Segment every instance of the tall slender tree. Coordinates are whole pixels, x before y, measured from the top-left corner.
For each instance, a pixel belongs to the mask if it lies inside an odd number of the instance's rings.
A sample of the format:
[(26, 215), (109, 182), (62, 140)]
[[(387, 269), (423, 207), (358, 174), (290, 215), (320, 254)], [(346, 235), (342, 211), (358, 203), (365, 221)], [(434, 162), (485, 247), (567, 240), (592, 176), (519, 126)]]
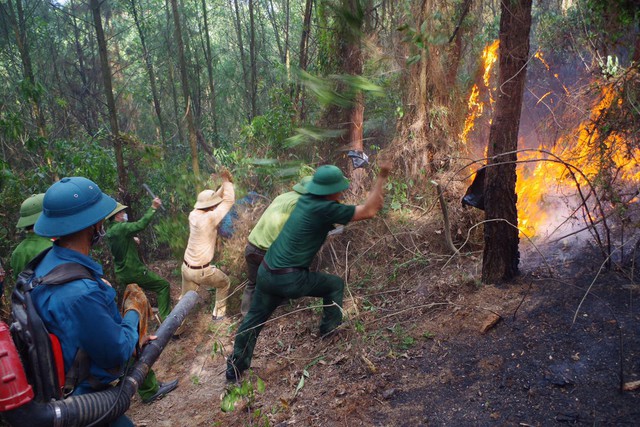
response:
[(519, 260), (517, 220), (516, 168), (518, 135), (529, 50), (529, 40), (532, 0), (506, 0), (501, 2), (498, 92), (493, 120), (490, 129), (488, 152), (488, 164), (485, 181), (485, 208), (484, 243), (482, 281), (486, 283), (511, 280), (517, 273)]
[(123, 148), (124, 141), (120, 134), (116, 107), (112, 84), (111, 72), (111, 68), (109, 63), (107, 47), (102, 21), (100, 0), (90, 0), (90, 7), (92, 12), (101, 66), (105, 96), (107, 101), (108, 114), (111, 130), (112, 143), (114, 147), (118, 177), (119, 189), (121, 197), (125, 204), (130, 204), (127, 174), (124, 163)]
[[(362, 76), (364, 59), (362, 48), (362, 40), (366, 14), (369, 9), (370, 0), (342, 0), (341, 21), (340, 33), (342, 34), (339, 51), (341, 67), (343, 73), (350, 76)], [(345, 110), (342, 121), (347, 127), (346, 139), (342, 139), (346, 149), (363, 151), (363, 136), (364, 114), (364, 93), (353, 86), (354, 94), (351, 107)], [(353, 169), (350, 163), (347, 164), (352, 182), (350, 189), (355, 194), (359, 194), (363, 189), (363, 169)]]
[(238, 49), (240, 60), (244, 85), (244, 98), (248, 106), (247, 118), (250, 123), (253, 118), (251, 111), (251, 103), (249, 87), (250, 87), (249, 74), (243, 41), (242, 34), (242, 28), (239, 5), (237, 0), (233, 0), (233, 6), (235, 17), (234, 23), (238, 45)]
[(206, 0), (202, 0), (204, 28), (205, 50), (205, 58), (207, 67), (209, 90), (209, 96), (210, 112), (212, 120), (214, 139), (218, 141), (218, 119), (216, 111), (216, 98), (215, 81), (213, 69), (213, 57), (212, 53), (209, 29), (207, 5), (206, 4)]
[(13, 4), (13, 0), (7, 0), (6, 9), (8, 10), (4, 10), (4, 5), (0, 4), (0, 8), (7, 17), (15, 35), (16, 44), (20, 55), (23, 71), (24, 91), (32, 105), (32, 113), (35, 120), (39, 136), (43, 138), (47, 137), (46, 127), (46, 123), (40, 100), (40, 91), (36, 81), (33, 69), (27, 31), (26, 19), (23, 7), (22, 0), (15, 0), (15, 9)]
[[(311, 20), (314, 0), (305, 0), (305, 9), (299, 47), (299, 69), (303, 71), (307, 71), (308, 61), (309, 42), (311, 30)], [(298, 84), (296, 87), (296, 91), (294, 99), (294, 105), (296, 106), (299, 120), (304, 121), (306, 117), (305, 100), (302, 85)]]
[(194, 118), (193, 107), (191, 101), (189, 86), (189, 80), (187, 70), (181, 26), (180, 17), (178, 9), (177, 0), (171, 0), (171, 4), (174, 21), (175, 33), (174, 33), (178, 51), (178, 56), (183, 94), (185, 105), (186, 116), (189, 136), (189, 143), (191, 151), (192, 163), (192, 170), (197, 178), (200, 174), (198, 158), (197, 135), (197, 131)]
[(254, 0), (248, 0), (250, 22), (249, 41), (250, 48), (249, 53), (250, 65), (249, 94), (251, 113), (251, 119), (255, 118), (257, 114), (257, 60), (255, 29)]
[(164, 120), (163, 120), (160, 101), (156, 81), (155, 71), (151, 56), (147, 45), (146, 38), (142, 23), (144, 21), (144, 17), (138, 11), (136, 0), (129, 0), (129, 5), (139, 36), (146, 68), (152, 93), (153, 102), (154, 108), (158, 122), (162, 144), (166, 149), (166, 140)]
[(170, 139), (175, 140), (176, 133), (177, 135), (179, 144), (183, 144), (185, 140), (184, 132), (180, 115), (179, 99), (176, 87), (175, 69), (173, 59), (175, 57), (174, 50), (173, 37), (170, 35), (176, 31), (172, 32), (173, 26), (170, 8), (170, 0), (165, 0), (165, 8), (166, 30), (164, 33), (164, 37), (167, 48), (168, 57), (167, 64), (167, 76), (171, 94), (176, 131)]

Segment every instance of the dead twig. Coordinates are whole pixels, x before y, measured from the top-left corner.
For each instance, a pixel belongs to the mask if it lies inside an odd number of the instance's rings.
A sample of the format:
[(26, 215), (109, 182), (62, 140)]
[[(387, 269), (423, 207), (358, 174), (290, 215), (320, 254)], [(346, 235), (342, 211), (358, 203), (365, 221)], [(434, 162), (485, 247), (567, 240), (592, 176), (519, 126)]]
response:
[(432, 180), (431, 184), (435, 185), (438, 195), (443, 217), (444, 227), (445, 241), (450, 251), (454, 254), (458, 252), (451, 238), (450, 225), (447, 205), (443, 195), (443, 192), (439, 183)]
[(359, 310), (357, 304), (357, 303), (351, 292), (350, 287), (348, 281), (348, 276), (349, 266), (348, 262), (349, 246), (351, 242), (352, 241), (348, 241), (346, 246), (345, 253), (345, 270), (344, 277), (345, 287), (349, 296), (351, 299), (353, 303), (353, 305), (355, 309), (355, 315), (359, 317)]

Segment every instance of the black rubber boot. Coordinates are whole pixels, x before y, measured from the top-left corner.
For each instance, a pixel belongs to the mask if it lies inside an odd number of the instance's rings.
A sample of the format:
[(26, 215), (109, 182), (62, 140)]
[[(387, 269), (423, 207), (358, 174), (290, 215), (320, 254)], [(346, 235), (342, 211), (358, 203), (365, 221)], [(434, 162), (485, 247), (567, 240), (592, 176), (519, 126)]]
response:
[(178, 384), (178, 379), (170, 382), (159, 382), (159, 387), (157, 392), (153, 395), (147, 399), (143, 400), (143, 403), (149, 404), (163, 397), (170, 392), (177, 388)]

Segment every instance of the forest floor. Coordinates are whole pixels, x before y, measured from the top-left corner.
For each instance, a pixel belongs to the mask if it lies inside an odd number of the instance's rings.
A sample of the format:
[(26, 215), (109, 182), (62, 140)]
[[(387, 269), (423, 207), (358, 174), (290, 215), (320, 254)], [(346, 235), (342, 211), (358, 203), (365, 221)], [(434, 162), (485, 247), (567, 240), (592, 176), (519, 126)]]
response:
[[(242, 289), (231, 296), (231, 318), (221, 322), (211, 321), (210, 308), (203, 305), (189, 316), (189, 329), (181, 338), (171, 341), (153, 368), (161, 380), (180, 379), (179, 387), (160, 401), (146, 405), (136, 395), (128, 414), (138, 426), (448, 426), (518, 425), (523, 426), (572, 425), (640, 425), (640, 391), (621, 391), (622, 383), (640, 380), (640, 286), (616, 269), (600, 272), (602, 259), (590, 245), (574, 244), (522, 252), (521, 275), (509, 285), (479, 285), (480, 257), (477, 252), (455, 257), (436, 255), (442, 249), (432, 241), (442, 240), (439, 231), (424, 232), (425, 227), (413, 227), (412, 236), (390, 228), (386, 222), (380, 220), (368, 228), (354, 227), (332, 242), (328, 240), (318, 262), (329, 271), (348, 271), (344, 306), (346, 313), (342, 331), (328, 340), (317, 336), (321, 309), (317, 298), (300, 299), (278, 308), (258, 338), (251, 374), (245, 374), (245, 395), (231, 412), (221, 411), (221, 400), (228, 387), (224, 376), (225, 358), (232, 348), (234, 332), (240, 319), (237, 308)], [(171, 280), (174, 301), (179, 293), (180, 281), (177, 262), (154, 263), (153, 268)]]

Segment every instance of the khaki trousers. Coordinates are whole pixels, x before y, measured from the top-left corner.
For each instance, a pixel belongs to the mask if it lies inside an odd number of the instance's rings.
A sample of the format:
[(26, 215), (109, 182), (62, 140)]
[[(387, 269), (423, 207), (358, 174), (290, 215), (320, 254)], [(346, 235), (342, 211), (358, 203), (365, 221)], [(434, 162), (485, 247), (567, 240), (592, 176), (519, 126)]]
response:
[(227, 275), (212, 265), (202, 269), (192, 269), (188, 267), (183, 263), (181, 268), (182, 276), (182, 287), (181, 296), (191, 290), (196, 291), (205, 301), (209, 301), (209, 290), (216, 289), (215, 305), (213, 311), (213, 319), (225, 316), (226, 312), (227, 299), (230, 287), (230, 280)]

